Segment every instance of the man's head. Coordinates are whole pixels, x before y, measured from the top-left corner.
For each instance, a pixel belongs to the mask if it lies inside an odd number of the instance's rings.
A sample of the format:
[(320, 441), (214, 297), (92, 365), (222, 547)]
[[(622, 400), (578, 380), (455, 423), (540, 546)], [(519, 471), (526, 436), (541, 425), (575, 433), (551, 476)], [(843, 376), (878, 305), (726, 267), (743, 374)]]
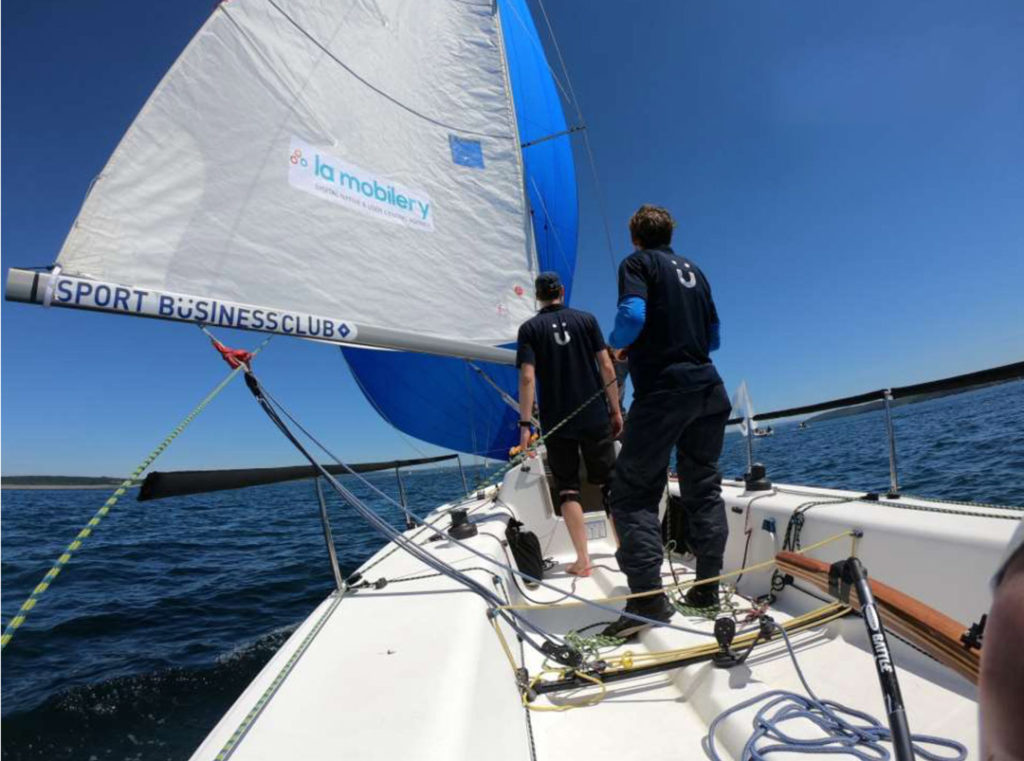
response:
[(540, 273), (535, 282), (535, 294), (538, 301), (546, 304), (556, 302), (561, 300), (564, 294), (564, 289), (559, 276), (556, 272), (550, 271)]
[(671, 242), (675, 222), (667, 210), (661, 207), (645, 204), (636, 211), (630, 220), (629, 227), (633, 245), (641, 249), (649, 249), (668, 246)]

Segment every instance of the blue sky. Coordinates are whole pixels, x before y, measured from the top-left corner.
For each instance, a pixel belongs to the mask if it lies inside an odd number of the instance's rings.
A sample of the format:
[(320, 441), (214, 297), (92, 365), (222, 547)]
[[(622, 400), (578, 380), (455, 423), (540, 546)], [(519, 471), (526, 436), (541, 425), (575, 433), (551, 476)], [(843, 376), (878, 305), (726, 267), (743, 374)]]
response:
[[(550, 2), (548, 9), (589, 127), (617, 259), (629, 252), (625, 221), (640, 202), (665, 204), (679, 219), (676, 247), (701, 264), (712, 284), (725, 329), (717, 363), (731, 390), (745, 377), (761, 410), (959, 373), (1021, 359), (1024, 353), (1024, 84), (1024, 5), (1016, 0), (971, 2), (752, 3), (671, 1), (636, 4)], [(87, 189), (150, 91), (211, 10), (211, 0), (140, 5), (119, 0), (86, 3), (7, 0), (2, 7), (2, 267), (50, 264)], [(2, 304), (2, 472), (125, 475), (226, 371), (193, 326), (32, 307)], [(379, 420), (357, 389), (336, 349), (278, 337), (259, 360), (262, 379), (346, 458), (360, 460), (437, 451), (405, 438)], [(226, 391), (159, 461), (160, 469), (292, 463), (296, 455), (260, 414), (240, 383)], [(580, 152), (581, 230), (575, 300), (611, 327), (615, 289), (595, 188)], [(224, 333), (231, 344), (253, 346), (259, 335)]]

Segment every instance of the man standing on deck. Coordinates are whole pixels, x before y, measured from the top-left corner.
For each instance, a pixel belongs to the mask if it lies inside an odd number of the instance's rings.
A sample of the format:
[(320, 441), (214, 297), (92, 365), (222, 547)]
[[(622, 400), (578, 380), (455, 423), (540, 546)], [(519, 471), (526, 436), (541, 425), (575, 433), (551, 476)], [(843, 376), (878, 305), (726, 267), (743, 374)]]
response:
[(536, 280), (536, 297), (541, 306), (539, 313), (519, 327), (517, 365), (519, 369), (520, 445), (524, 451), (530, 440), (536, 379), (540, 388), (540, 420), (543, 431), (553, 431), (546, 443), (549, 464), (561, 502), (561, 512), (577, 554), (575, 562), (566, 569), (568, 573), (581, 576), (590, 575), (590, 565), (580, 492), (579, 466), (581, 453), (586, 466), (588, 482), (606, 485), (615, 462), (614, 440), (621, 432), (623, 423), (614, 370), (596, 318), (592, 314), (567, 307), (563, 302), (564, 289), (556, 272), (544, 272)]
[[(619, 299), (615, 328), (609, 339), (617, 360), (627, 356), (635, 393), (611, 487), (610, 506), (621, 544), (616, 557), (633, 593), (651, 593), (627, 601), (626, 612), (667, 623), (675, 611), (661, 589), (662, 540), (658, 516), (659, 503), (666, 485), (670, 454), (676, 448), (680, 490), (690, 529), (691, 548), (697, 557), (697, 580), (719, 576), (728, 532), (718, 464), (731, 405), (721, 380), (708, 355), (719, 347), (719, 321), (707, 279), (693, 262), (675, 253), (670, 246), (675, 222), (664, 208), (644, 205), (630, 219), (631, 240), (636, 250), (624, 260), (619, 269)], [(718, 582), (690, 588), (685, 601), (695, 607), (710, 607), (718, 603)], [(606, 636), (629, 637), (647, 625), (624, 616), (605, 629)]]

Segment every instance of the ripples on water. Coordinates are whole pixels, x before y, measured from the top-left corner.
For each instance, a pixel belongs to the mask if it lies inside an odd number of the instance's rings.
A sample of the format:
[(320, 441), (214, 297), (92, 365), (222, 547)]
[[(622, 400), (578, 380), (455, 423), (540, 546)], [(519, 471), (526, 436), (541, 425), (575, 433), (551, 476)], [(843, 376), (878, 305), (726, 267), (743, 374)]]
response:
[[(298, 623), (329, 593), (332, 584), (311, 483), (300, 482), (144, 503), (124, 498), (56, 581), (2, 655), (2, 754), (4, 759), (185, 759)], [(894, 415), (902, 486), (907, 493), (1024, 506), (1024, 383), (1018, 382), (896, 409)], [(785, 482), (884, 491), (888, 484), (888, 462), (883, 415), (878, 412), (815, 424), (802, 431), (792, 424), (776, 426), (774, 437), (756, 440), (756, 458), (766, 464), (771, 478)], [(3, 491), (2, 616), (6, 623), (65, 546), (107, 497), (104, 491)], [(331, 510), (342, 571), (354, 570), (381, 544), (380, 539), (346, 506), (332, 499)], [(458, 470), (413, 471), (404, 475), (411, 507), (421, 515), (462, 491)], [(721, 464), (727, 477), (745, 470), (746, 444), (737, 436), (728, 436)], [(399, 527), (403, 523), (397, 510), (349, 478), (353, 490)], [(375, 474), (372, 481), (394, 495), (393, 475)]]

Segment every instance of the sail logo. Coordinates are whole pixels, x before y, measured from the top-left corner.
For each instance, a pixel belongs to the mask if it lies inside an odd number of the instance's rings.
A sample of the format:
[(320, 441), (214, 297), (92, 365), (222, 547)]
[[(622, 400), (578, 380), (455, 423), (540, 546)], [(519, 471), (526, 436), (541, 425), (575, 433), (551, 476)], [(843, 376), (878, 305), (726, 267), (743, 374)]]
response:
[(328, 201), (385, 221), (425, 231), (434, 231), (434, 211), (429, 197), (426, 193), (394, 183), (370, 171), (323, 152), (293, 136), (288, 156), (289, 184), (293, 187)]

